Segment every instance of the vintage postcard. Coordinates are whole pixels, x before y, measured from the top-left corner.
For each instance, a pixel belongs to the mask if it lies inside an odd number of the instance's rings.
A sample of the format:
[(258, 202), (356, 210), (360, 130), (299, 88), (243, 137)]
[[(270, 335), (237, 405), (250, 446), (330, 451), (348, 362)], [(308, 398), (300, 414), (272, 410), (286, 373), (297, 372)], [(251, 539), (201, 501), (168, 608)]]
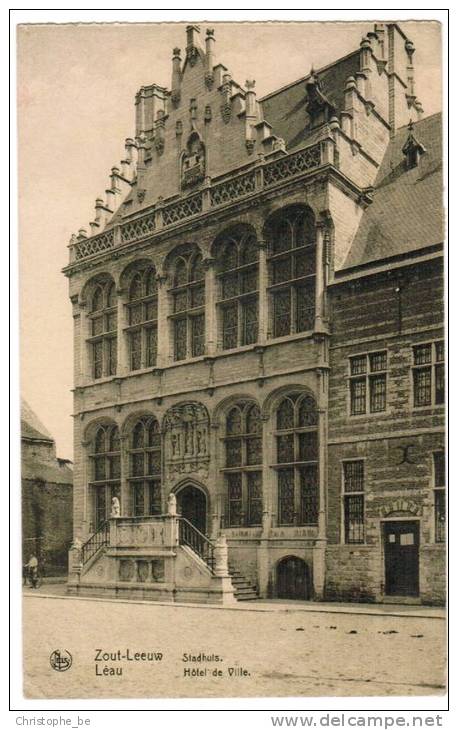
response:
[(17, 28), (18, 135), (22, 384), (21, 436), (22, 470), (23, 694), (28, 699), (331, 697), (443, 696), (446, 691), (446, 509), (444, 279), (444, 218), (442, 150), (442, 28), (438, 21), (276, 22), (185, 22), (20, 24)]

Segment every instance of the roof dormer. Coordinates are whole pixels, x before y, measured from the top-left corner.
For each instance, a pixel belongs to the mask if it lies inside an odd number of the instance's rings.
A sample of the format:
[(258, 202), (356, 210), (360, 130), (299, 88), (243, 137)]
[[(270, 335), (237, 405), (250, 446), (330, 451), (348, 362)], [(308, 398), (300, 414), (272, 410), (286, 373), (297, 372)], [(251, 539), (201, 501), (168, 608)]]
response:
[(413, 133), (414, 125), (411, 119), (408, 126), (409, 132), (405, 143), (402, 149), (405, 159), (407, 169), (411, 169), (417, 166), (419, 162), (420, 156), (426, 152), (426, 148), (417, 140)]

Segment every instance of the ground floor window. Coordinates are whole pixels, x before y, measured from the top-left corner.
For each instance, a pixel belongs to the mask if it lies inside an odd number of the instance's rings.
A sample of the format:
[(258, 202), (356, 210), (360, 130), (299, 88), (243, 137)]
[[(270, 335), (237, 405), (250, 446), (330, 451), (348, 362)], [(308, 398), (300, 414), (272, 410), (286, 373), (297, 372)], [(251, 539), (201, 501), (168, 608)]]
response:
[(93, 487), (94, 491), (94, 529), (97, 531), (110, 516), (112, 499), (115, 497), (120, 500), (120, 486), (118, 482), (113, 483), (99, 484)]
[(241, 471), (226, 474), (226, 479), (228, 503), (228, 516), (227, 523), (229, 527), (236, 527), (244, 525), (249, 526), (258, 526), (262, 524), (262, 471)]
[(318, 521), (318, 477), (316, 464), (306, 465), (306, 466), (281, 469), (277, 471), (278, 487), (278, 521), (280, 525), (315, 525)]
[(161, 489), (160, 480), (131, 480), (131, 487), (133, 495), (133, 512), (134, 516), (151, 515), (161, 514)]
[(344, 518), (344, 531), (345, 543), (352, 544), (364, 543), (364, 462), (361, 460), (347, 461), (343, 463), (343, 496)]

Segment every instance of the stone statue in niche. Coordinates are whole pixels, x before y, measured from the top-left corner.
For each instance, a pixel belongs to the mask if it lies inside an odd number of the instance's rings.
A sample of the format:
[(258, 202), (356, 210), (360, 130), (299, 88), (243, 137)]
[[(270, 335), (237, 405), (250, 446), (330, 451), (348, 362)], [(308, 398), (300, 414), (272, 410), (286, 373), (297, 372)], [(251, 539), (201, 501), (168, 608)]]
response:
[(191, 473), (195, 473), (207, 476), (209, 460), (208, 452), (209, 420), (207, 409), (201, 403), (191, 402), (172, 407), (166, 414), (164, 422), (165, 438), (166, 466), (170, 476)]
[(203, 181), (205, 176), (205, 147), (197, 132), (193, 132), (189, 138), (182, 158), (181, 179), (182, 188), (191, 187)]

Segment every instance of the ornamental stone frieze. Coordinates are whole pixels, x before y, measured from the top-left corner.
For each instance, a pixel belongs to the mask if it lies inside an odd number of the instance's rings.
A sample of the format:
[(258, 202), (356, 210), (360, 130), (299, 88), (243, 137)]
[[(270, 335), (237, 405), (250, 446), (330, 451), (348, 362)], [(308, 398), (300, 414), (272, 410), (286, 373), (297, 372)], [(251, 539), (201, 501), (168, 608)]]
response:
[(168, 475), (171, 478), (184, 474), (198, 474), (202, 476), (208, 476), (209, 460), (209, 417), (207, 409), (201, 403), (191, 402), (172, 407), (166, 414), (164, 422), (165, 444), (165, 462)]

